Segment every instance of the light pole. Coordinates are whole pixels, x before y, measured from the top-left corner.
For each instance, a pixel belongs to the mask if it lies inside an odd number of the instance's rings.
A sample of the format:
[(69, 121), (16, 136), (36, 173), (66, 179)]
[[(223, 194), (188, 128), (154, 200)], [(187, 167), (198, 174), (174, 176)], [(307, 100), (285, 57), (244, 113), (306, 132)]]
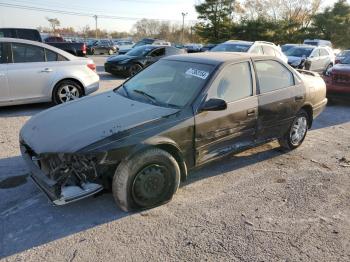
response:
[(182, 44), (184, 44), (184, 34), (185, 20), (185, 16), (189, 14), (186, 12), (187, 13), (182, 12), (183, 21), (182, 26)]
[(96, 15), (93, 16), (95, 20), (95, 37), (97, 40), (98, 36), (97, 30), (98, 28), (98, 16)]

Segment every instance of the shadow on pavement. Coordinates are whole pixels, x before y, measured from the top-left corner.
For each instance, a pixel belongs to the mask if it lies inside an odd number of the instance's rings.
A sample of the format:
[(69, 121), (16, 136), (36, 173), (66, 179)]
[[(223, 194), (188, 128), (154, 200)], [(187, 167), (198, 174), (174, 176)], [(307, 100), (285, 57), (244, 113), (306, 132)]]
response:
[[(56, 207), (52, 206), (41, 191), (30, 181), (29, 176), (27, 182), (23, 184), (23, 178), (26, 174), (24, 164), (19, 156), (11, 159), (0, 159), (0, 167), (8, 169), (14, 169), (10, 166), (4, 167), (7, 164), (12, 165), (21, 166), (20, 170), (16, 175), (12, 173), (14, 185), (19, 181), (18, 186), (12, 188), (0, 189), (0, 198), (7, 200), (0, 203), (0, 217), (1, 221), (0, 230), (1, 241), (0, 250), (0, 257), (6, 257), (61, 238), (113, 221), (135, 214), (136, 213), (123, 213), (115, 204), (111, 193), (106, 193), (96, 197), (91, 197), (66, 206)], [(269, 144), (256, 148), (232, 157), (227, 158), (219, 162), (215, 162), (192, 172), (187, 182), (183, 183), (182, 187), (197, 181), (219, 175), (279, 156), (283, 153)], [(5, 176), (3, 176), (0, 180), (4, 183)], [(16, 180), (20, 176), (21, 179)]]

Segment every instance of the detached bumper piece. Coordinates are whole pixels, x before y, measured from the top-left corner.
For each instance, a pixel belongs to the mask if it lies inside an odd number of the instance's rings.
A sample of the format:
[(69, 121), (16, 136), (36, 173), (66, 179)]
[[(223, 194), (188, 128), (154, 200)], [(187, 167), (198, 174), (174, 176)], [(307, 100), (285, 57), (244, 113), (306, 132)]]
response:
[(79, 186), (63, 186), (59, 185), (57, 181), (50, 179), (48, 175), (43, 172), (40, 167), (40, 161), (36, 157), (34, 152), (29, 148), (21, 143), (20, 147), (23, 158), (28, 166), (30, 170), (32, 179), (37, 186), (43, 191), (54, 205), (64, 205), (88, 197), (97, 193), (103, 190), (103, 186), (95, 183), (83, 183)]

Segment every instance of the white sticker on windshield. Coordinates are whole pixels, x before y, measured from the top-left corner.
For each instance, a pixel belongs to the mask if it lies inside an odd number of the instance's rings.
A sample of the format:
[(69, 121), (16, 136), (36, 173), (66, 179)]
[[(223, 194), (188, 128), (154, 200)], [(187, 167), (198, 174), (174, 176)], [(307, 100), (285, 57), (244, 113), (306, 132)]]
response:
[(204, 71), (196, 69), (191, 68), (187, 70), (186, 73), (188, 75), (194, 76), (202, 79), (206, 79), (209, 75), (209, 72)]

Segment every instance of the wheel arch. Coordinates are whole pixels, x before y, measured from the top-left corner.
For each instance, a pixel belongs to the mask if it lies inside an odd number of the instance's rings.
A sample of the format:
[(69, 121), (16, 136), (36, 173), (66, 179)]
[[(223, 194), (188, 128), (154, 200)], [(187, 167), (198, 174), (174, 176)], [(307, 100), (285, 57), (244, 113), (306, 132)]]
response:
[(56, 89), (58, 88), (59, 84), (61, 84), (63, 82), (69, 80), (67, 81), (72, 81), (76, 83), (81, 87), (81, 92), (82, 90), (83, 95), (85, 95), (85, 88), (81, 81), (75, 78), (67, 77), (69, 78), (65, 78), (61, 79), (54, 84), (52, 90), (51, 97), (52, 101), (53, 101)]
[(308, 115), (309, 119), (309, 128), (311, 128), (313, 123), (313, 107), (309, 104), (305, 104), (301, 109), (301, 110), (305, 110)]

